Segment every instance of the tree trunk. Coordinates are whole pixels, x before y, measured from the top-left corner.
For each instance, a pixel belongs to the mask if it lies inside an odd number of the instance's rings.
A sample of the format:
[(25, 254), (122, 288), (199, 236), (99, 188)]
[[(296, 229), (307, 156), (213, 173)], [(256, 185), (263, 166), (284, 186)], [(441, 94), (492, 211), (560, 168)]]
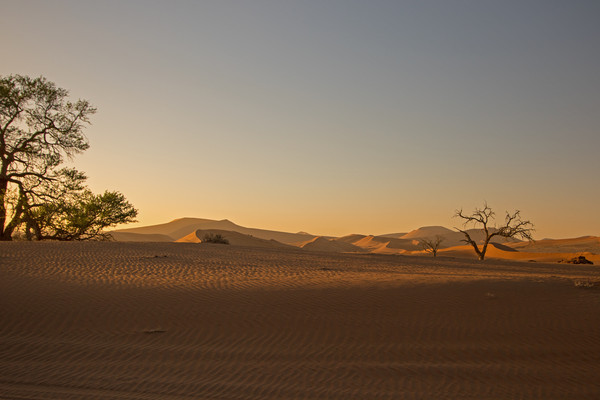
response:
[(485, 256), (485, 250), (482, 254), (482, 251), (480, 251), (476, 242), (472, 240), (471, 239), (469, 243), (471, 244), (479, 259), (479, 260), (483, 260)]
[(25, 236), (27, 241), (31, 241), (33, 240), (33, 236), (31, 224), (28, 222), (26, 223), (25, 232)]
[(11, 235), (9, 234), (6, 238), (5, 228), (7, 211), (5, 202), (6, 198), (6, 195), (8, 187), (8, 180), (4, 178), (0, 178), (0, 241), (4, 241), (11, 240)]
[[(4, 235), (8, 237), (12, 237), (12, 235), (17, 228), (22, 222), (22, 217), (26, 200), (24, 196), (21, 195), (14, 210), (14, 214), (11, 220), (5, 227), (4, 231)], [(7, 239), (10, 240), (12, 239)]]
[(34, 238), (39, 241), (44, 239), (42, 231), (39, 222), (34, 219), (31, 215), (29, 210), (25, 210), (23, 214), (23, 219), (26, 224), (26, 234), (27, 240), (33, 240)]
[(484, 260), (486, 251), (487, 251), (488, 244), (490, 240), (490, 237), (488, 236), (485, 241), (482, 250), (478, 253), (479, 257), (479, 260), (482, 261)]

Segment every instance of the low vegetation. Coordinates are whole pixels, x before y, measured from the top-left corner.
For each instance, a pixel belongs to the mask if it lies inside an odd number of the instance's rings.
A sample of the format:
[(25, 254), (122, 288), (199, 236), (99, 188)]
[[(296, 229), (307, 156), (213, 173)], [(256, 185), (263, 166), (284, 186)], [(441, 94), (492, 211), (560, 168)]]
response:
[(588, 280), (576, 280), (578, 281), (574, 281), (574, 283), (575, 287), (585, 289), (592, 289), (596, 287), (596, 283), (592, 281)]
[(578, 264), (586, 264), (593, 265), (593, 262), (587, 259), (586, 258), (585, 256), (581, 255), (580, 256), (574, 257), (573, 258), (560, 260), (559, 263)]
[(202, 240), (202, 242), (208, 243), (223, 244), (229, 244), (229, 240), (225, 238), (222, 234), (217, 234), (207, 233), (209, 234), (205, 234)]

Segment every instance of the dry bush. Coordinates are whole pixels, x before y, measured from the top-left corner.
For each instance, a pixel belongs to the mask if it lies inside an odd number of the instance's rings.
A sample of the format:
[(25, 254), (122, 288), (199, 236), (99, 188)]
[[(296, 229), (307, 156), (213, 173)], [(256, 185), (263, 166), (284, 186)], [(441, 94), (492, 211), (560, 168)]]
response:
[(574, 283), (575, 287), (580, 288), (587, 289), (591, 289), (595, 287), (596, 287), (596, 282), (595, 282), (588, 280), (576, 280), (578, 281), (574, 281)]
[(229, 240), (224, 237), (223, 235), (219, 234), (213, 234), (209, 233), (204, 236), (202, 242), (210, 243), (223, 244), (229, 244)]

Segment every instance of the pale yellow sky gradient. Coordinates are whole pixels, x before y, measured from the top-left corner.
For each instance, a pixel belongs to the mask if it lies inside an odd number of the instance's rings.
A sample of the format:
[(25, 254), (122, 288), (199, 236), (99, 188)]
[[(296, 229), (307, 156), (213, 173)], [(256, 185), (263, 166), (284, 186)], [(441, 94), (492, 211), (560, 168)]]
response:
[(305, 2), (170, 2), (4, 1), (0, 40), (4, 54), (0, 74), (43, 75), (76, 97), (88, 99), (99, 109), (86, 133), (92, 147), (73, 163), (87, 174), (94, 191), (119, 190), (140, 210), (138, 226), (160, 223), (184, 216), (231, 220), (243, 226), (331, 235), (355, 233), (376, 234), (407, 231), (426, 225), (454, 226), (459, 222), (451, 218), (456, 208), (472, 209), (487, 200), (501, 218), (505, 210), (518, 209), (536, 224), (538, 238), (600, 235), (600, 213), (597, 208), (600, 137), (600, 55), (599, 3), (590, 1), (464, 2), (309, 1)]

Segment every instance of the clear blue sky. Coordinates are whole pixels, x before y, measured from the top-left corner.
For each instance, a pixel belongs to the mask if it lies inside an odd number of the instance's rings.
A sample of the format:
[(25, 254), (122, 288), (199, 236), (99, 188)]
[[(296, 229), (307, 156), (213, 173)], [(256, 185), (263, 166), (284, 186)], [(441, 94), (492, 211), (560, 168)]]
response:
[(424, 225), (457, 225), (451, 217), (456, 208), (472, 209), (486, 201), (498, 211), (518, 209), (537, 225), (537, 238), (600, 235), (600, 50), (600, 1), (163, 1), (0, 1), (1, 74), (42, 75), (71, 92), (72, 97), (89, 99), (99, 110), (86, 132), (92, 147), (73, 162), (88, 174), (94, 191), (121, 190), (140, 211), (140, 226), (187, 216), (232, 220), (242, 225), (292, 231), (303, 230), (318, 234), (379, 233), (406, 231)]

